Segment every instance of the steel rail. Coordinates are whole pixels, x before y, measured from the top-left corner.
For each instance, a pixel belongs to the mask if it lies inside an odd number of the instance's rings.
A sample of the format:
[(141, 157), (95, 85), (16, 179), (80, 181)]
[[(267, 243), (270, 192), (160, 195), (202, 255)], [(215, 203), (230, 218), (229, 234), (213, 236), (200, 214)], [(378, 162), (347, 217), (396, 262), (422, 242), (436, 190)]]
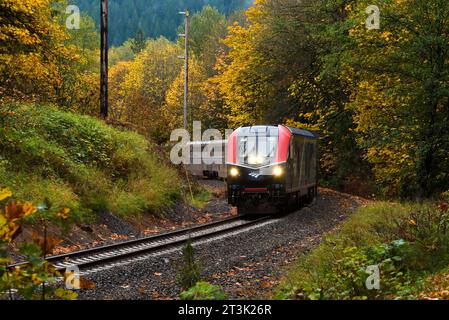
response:
[[(189, 239), (193, 242), (222, 235), (253, 226), (269, 219), (270, 217), (266, 216), (253, 220), (246, 221), (242, 219), (245, 216), (236, 216), (225, 220), (217, 221), (169, 232), (107, 245), (103, 246), (99, 246), (87, 249), (59, 255), (48, 256), (45, 259), (54, 265), (58, 271), (64, 271), (67, 267), (75, 265), (81, 270), (106, 265), (110, 263), (164, 251), (170, 249), (181, 246), (186, 243)], [(28, 264), (25, 262), (9, 265), (10, 268), (18, 267)], [(241, 220), (242, 224), (232, 224)], [(213, 229), (220, 228), (217, 230)]]

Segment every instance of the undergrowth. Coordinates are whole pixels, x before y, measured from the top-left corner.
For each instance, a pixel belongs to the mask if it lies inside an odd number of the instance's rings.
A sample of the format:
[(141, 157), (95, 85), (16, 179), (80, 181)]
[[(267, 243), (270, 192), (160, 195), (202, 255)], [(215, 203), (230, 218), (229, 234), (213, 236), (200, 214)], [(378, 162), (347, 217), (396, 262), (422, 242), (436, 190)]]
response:
[(2, 105), (0, 109), (0, 185), (9, 187), (17, 198), (39, 203), (46, 197), (57, 206), (63, 204), (69, 207), (77, 218), (83, 221), (92, 221), (94, 211), (107, 210), (123, 216), (145, 212), (157, 211), (169, 206), (180, 197), (180, 182), (176, 171), (163, 163), (156, 154), (150, 152), (151, 143), (141, 135), (128, 131), (116, 129), (94, 118), (61, 111), (54, 107), (38, 105)]
[[(297, 264), (292, 268), (275, 293), (275, 298), (282, 299), (420, 299), (429, 282), (428, 277), (439, 273), (449, 266), (449, 214), (447, 202), (443, 202), (418, 204), (414, 203), (394, 203), (380, 202), (358, 209), (337, 231), (327, 235), (319, 246), (307, 254), (300, 257)], [(372, 275), (378, 276), (378, 287), (369, 286)], [(378, 274), (372, 273), (373, 267), (378, 269)]]

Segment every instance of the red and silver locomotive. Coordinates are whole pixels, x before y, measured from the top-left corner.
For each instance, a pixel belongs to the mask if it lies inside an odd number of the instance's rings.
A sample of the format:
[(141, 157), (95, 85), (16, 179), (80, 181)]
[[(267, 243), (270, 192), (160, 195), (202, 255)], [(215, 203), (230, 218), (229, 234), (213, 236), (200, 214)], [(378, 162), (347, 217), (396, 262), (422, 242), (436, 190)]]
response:
[(279, 212), (292, 205), (299, 207), (304, 203), (312, 201), (317, 193), (317, 136), (311, 132), (290, 127), (280, 125), (276, 126), (258, 126), (242, 127), (233, 132), (228, 138), (227, 155), (227, 182), (228, 200), (230, 204), (237, 207), (239, 213), (247, 213), (251, 214)]

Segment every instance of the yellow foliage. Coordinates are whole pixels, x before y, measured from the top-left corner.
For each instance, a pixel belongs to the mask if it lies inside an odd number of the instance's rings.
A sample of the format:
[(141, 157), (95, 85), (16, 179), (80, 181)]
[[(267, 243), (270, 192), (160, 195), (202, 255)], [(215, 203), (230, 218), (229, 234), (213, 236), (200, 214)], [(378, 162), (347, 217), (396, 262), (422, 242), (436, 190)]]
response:
[(0, 201), (2, 201), (12, 196), (12, 192), (7, 188), (1, 188), (0, 191)]
[(70, 209), (68, 208), (63, 208), (56, 213), (56, 217), (61, 218), (59, 219), (67, 220), (70, 216)]
[(64, 28), (53, 14), (50, 0), (2, 0), (0, 4), (0, 10), (3, 16), (15, 18), (10, 20), (0, 19), (0, 103), (2, 99), (35, 100), (51, 100), (55, 98), (55, 89), (61, 85), (62, 69), (60, 62), (66, 62), (77, 59), (72, 46), (65, 46), (65, 41), (69, 38)]
[[(189, 103), (190, 119), (205, 122), (212, 116), (208, 107), (205, 89), (205, 83), (207, 79), (207, 75), (204, 67), (195, 59), (191, 59), (189, 69)], [(170, 130), (183, 127), (183, 108), (184, 86), (184, 70), (181, 70), (167, 91), (165, 101), (167, 106), (163, 115), (167, 121), (168, 126)]]
[(131, 123), (138, 127), (141, 133), (152, 137), (159, 142), (164, 141), (169, 133), (167, 129), (167, 119), (163, 117), (166, 112), (166, 93), (182, 69), (182, 61), (176, 57), (179, 55), (179, 48), (174, 44), (163, 38), (148, 41), (147, 46), (136, 58), (134, 61), (119, 64), (113, 67), (111, 71), (111, 91), (113, 103), (113, 115), (123, 121)]
[[(21, 221), (37, 211), (36, 207), (30, 203), (27, 202), (23, 203), (15, 201), (10, 201), (12, 202), (7, 203), (4, 210), (0, 210), (0, 241), (11, 242), (20, 232), (21, 228), (20, 223)], [(12, 196), (12, 192), (7, 188), (2, 188), (4, 189), (0, 189), (0, 201), (8, 198)]]
[(5, 206), (5, 210), (4, 215), (7, 220), (14, 222), (26, 218), (37, 211), (37, 208), (32, 204), (28, 202), (23, 203), (15, 201), (11, 201)]

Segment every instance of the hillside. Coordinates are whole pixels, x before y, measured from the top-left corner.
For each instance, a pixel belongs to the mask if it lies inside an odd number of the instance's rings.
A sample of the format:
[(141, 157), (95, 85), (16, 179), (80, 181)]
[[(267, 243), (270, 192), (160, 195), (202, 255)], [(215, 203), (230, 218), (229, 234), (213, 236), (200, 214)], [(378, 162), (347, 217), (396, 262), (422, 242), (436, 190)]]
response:
[[(248, 7), (252, 0), (189, 0), (185, 1), (175, 0), (109, 0), (110, 44), (116, 46), (120, 45), (129, 38), (133, 38), (138, 30), (141, 29), (146, 37), (156, 38), (160, 36), (164, 36), (172, 40), (176, 38), (177, 27), (182, 23), (183, 18), (177, 13), (187, 8), (193, 13), (200, 11), (206, 5), (210, 5), (216, 8), (222, 13), (226, 15), (230, 15), (235, 11)], [(93, 17), (98, 27), (99, 26), (100, 8), (98, 0), (72, 0), (70, 2), (79, 6), (81, 10), (86, 12)]]
[(164, 164), (154, 153), (148, 152), (152, 145), (142, 136), (131, 132), (115, 129), (94, 118), (61, 111), (56, 108), (38, 105), (1, 106), (0, 113), (0, 180), (2, 185), (12, 189), (15, 198), (40, 204), (46, 196), (56, 209), (65, 205), (71, 208), (75, 219), (90, 222), (94, 211), (111, 211), (122, 216), (159, 210), (171, 204), (179, 195), (179, 182), (176, 172)]
[(449, 299), (447, 285), (449, 277), (449, 258), (447, 252), (449, 242), (448, 219), (448, 202), (449, 198), (446, 193), (438, 203), (431, 202), (421, 203), (399, 203), (375, 201), (359, 208), (336, 228), (325, 234), (319, 246), (301, 256), (289, 269), (276, 293), (275, 298), (282, 299), (319, 300), (332, 300), (425, 299)]

